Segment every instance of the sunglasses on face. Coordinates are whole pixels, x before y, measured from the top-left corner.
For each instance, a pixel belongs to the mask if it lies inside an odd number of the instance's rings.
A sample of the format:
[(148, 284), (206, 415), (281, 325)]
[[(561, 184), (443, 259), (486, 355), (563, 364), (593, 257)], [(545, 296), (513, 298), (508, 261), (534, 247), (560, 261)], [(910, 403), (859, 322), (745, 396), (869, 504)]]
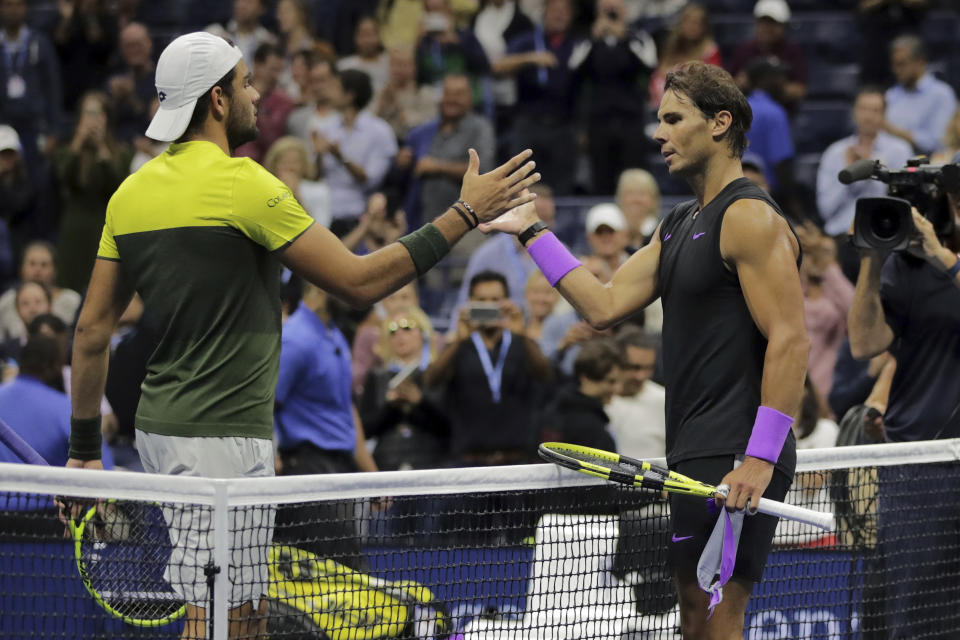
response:
[(406, 318), (403, 318), (396, 321), (390, 322), (387, 327), (390, 335), (394, 334), (401, 329), (411, 331), (419, 328), (416, 323)]

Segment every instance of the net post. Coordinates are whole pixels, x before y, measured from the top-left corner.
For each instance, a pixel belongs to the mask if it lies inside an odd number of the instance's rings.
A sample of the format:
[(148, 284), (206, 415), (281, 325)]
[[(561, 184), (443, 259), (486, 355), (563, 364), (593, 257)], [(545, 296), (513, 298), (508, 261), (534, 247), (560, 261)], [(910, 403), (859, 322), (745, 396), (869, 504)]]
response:
[(212, 640), (227, 640), (228, 631), (229, 560), (230, 560), (228, 502), (228, 484), (222, 480), (213, 480), (215, 492), (214, 497), (214, 543), (213, 558), (214, 564), (221, 569), (215, 576), (212, 601), (213, 605), (212, 617), (213, 623), (213, 635)]

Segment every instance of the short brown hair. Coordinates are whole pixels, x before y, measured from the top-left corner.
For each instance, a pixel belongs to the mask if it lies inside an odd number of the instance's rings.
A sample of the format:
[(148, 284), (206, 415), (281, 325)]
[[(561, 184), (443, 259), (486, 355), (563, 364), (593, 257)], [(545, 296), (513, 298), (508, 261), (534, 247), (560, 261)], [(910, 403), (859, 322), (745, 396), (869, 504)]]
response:
[(585, 342), (574, 361), (574, 374), (577, 378), (584, 377), (592, 381), (599, 381), (604, 379), (614, 368), (622, 366), (622, 357), (615, 345), (611, 340), (603, 338), (594, 338)]
[(721, 111), (728, 111), (732, 117), (732, 123), (721, 139), (727, 138), (733, 157), (741, 158), (747, 146), (746, 132), (750, 130), (752, 122), (752, 110), (746, 98), (728, 72), (719, 67), (697, 61), (680, 64), (666, 74), (665, 92), (671, 90), (690, 99), (706, 118), (713, 118)]

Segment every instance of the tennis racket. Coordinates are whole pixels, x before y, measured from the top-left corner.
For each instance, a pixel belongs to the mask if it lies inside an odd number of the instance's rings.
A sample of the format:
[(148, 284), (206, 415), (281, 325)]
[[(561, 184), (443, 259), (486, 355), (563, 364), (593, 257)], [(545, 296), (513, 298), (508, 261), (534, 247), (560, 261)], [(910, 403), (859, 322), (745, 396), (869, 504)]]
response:
[[(172, 550), (166, 523), (159, 505), (145, 503), (122, 501), (111, 499), (81, 506), (81, 516), (68, 518), (68, 527), (74, 540), (74, 553), (79, 575), (87, 591), (104, 610), (128, 624), (140, 627), (159, 627), (178, 620), (186, 611), (185, 603), (164, 578), (164, 571)], [(78, 503), (72, 498), (57, 498), (76, 514)]]
[[(538, 452), (541, 458), (564, 467), (583, 473), (628, 486), (700, 497), (711, 498), (718, 494), (727, 495), (723, 489), (693, 479), (660, 466), (614, 453), (577, 445), (553, 442), (539, 444)], [(828, 531), (834, 529), (834, 517), (832, 513), (816, 511), (772, 500), (761, 498), (756, 511), (770, 515), (806, 523)]]
[[(167, 526), (159, 505), (145, 503), (56, 496), (55, 501), (73, 539), (75, 559), (79, 575), (87, 591), (104, 610), (127, 623), (138, 627), (159, 627), (175, 621), (184, 615), (186, 606), (165, 579), (163, 574), (172, 550)], [(47, 466), (47, 461), (41, 456), (8, 425), (0, 419), (0, 442), (25, 463)]]

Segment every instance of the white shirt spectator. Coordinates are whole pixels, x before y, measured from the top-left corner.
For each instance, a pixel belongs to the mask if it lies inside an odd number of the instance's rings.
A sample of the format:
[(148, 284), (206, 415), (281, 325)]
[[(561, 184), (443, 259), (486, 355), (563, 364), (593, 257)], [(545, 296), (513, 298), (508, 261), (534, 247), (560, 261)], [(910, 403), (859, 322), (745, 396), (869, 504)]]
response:
[(330, 153), (323, 154), (323, 173), (331, 194), (331, 214), (333, 219), (359, 217), (365, 210), (366, 196), (379, 187), (391, 165), (398, 149), (395, 135), (387, 123), (366, 111), (358, 113), (352, 128), (347, 129), (341, 118), (326, 122), (314, 129), (329, 141), (337, 143), (343, 157), (361, 166), (366, 174), (366, 183), (358, 183), (340, 161)]
[(389, 77), (389, 53), (383, 52), (373, 61), (364, 60), (357, 55), (348, 56), (338, 61), (337, 64), (338, 70), (356, 69), (367, 73), (370, 77), (374, 94), (378, 94), (386, 85)]
[(610, 421), (607, 427), (616, 442), (618, 453), (641, 459), (649, 459), (665, 456), (665, 389), (661, 386), (647, 379), (639, 393), (631, 397), (615, 396), (605, 408)]

